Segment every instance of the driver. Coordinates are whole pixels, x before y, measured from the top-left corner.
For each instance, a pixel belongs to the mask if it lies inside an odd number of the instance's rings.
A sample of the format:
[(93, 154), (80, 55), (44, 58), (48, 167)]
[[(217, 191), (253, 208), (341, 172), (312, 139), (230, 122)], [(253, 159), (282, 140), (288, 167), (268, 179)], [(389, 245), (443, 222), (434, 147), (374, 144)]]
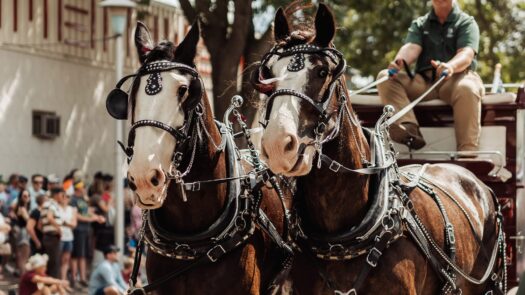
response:
[[(377, 86), (383, 104), (392, 104), (398, 112), (422, 94), (446, 71), (446, 79), (424, 99), (427, 100), (440, 99), (452, 106), (454, 116), (457, 151), (477, 151), (479, 147), (481, 99), (484, 94), (484, 87), (479, 75), (475, 72), (477, 65), (476, 56), (478, 51), (480, 35), (478, 26), (474, 18), (461, 10), (456, 0), (432, 0), (432, 8), (429, 13), (413, 21), (409, 29), (405, 42), (387, 69), (398, 69), (398, 73), (384, 83)], [(410, 111), (390, 127), (390, 136), (394, 141), (404, 144), (414, 149), (420, 149), (426, 144), (420, 131), (418, 122), (413, 111)], [(406, 68), (417, 61), (415, 76), (399, 70)], [(383, 70), (378, 74), (378, 79), (388, 75), (388, 70)]]

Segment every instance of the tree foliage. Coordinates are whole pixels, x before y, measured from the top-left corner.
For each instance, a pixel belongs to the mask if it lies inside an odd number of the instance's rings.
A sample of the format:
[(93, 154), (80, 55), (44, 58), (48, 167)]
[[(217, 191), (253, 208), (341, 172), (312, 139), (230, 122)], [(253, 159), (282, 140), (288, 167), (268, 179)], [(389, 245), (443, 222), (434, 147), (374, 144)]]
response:
[[(269, 50), (272, 44), (272, 33), (270, 23), (277, 6), (287, 7), (291, 4), (302, 4), (307, 8), (320, 1), (304, 0), (259, 0), (255, 1), (241, 0), (179, 0), (179, 4), (190, 24), (197, 16), (201, 19), (203, 39), (210, 53), (212, 68), (212, 79), (216, 116), (221, 117), (229, 102), (230, 97), (239, 92), (248, 97), (252, 91), (249, 82), (249, 70), (242, 74), (242, 78), (238, 80), (238, 65), (242, 60), (246, 66), (259, 60), (263, 54)], [(338, 31), (335, 42), (337, 48), (343, 52), (350, 66), (363, 76), (374, 76), (391, 61), (402, 44), (412, 20), (428, 12), (431, 6), (429, 1), (411, 0), (325, 0), (335, 13), (338, 25)], [(505, 82), (516, 82), (525, 80), (525, 57), (525, 0), (457, 0), (464, 11), (474, 16), (478, 23), (482, 34), (479, 55), (479, 72), (486, 83), (491, 81), (494, 66), (500, 62), (503, 66), (502, 77)], [(310, 7), (297, 15), (313, 16), (315, 9)], [(141, 4), (148, 5), (152, 0), (139, 0)]]

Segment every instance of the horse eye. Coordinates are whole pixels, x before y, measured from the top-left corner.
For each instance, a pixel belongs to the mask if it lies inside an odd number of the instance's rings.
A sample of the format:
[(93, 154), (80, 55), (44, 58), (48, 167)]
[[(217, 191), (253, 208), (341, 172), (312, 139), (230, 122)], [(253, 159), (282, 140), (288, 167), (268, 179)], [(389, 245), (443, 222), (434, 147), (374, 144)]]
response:
[(180, 98), (184, 97), (187, 91), (188, 91), (188, 87), (184, 85), (183, 85), (181, 86), (180, 86), (178, 90), (178, 94), (179, 98)]
[(321, 78), (326, 78), (328, 75), (328, 70), (323, 68), (324, 69), (322, 69), (318, 72), (318, 76)]

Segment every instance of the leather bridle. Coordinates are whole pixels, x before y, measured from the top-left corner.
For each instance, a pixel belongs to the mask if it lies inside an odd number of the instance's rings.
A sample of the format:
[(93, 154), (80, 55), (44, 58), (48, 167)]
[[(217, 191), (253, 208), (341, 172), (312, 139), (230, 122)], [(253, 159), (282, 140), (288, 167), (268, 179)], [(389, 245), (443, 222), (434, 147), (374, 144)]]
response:
[[(274, 56), (278, 56), (279, 59), (284, 57), (291, 56), (297, 57), (306, 54), (319, 54), (327, 57), (337, 65), (333, 72), (333, 76), (324, 95), (322, 100), (318, 102), (304, 93), (301, 93), (293, 89), (281, 89), (272, 91), (267, 100), (265, 116), (263, 124), (265, 127), (269, 119), (271, 109), (275, 98), (285, 95), (289, 95), (294, 96), (306, 102), (315, 109), (319, 116), (319, 120), (316, 125), (316, 129), (324, 129), (324, 127), (319, 127), (324, 125), (328, 122), (329, 118), (327, 111), (332, 99), (334, 91), (338, 84), (337, 82), (346, 69), (346, 62), (341, 52), (340, 52), (334, 48), (328, 47), (324, 48), (309, 44), (303, 44), (285, 48), (281, 46), (276, 46), (264, 56), (259, 67), (266, 67), (269, 60)], [(289, 68), (290, 71), (296, 71), (301, 68)], [(305, 67), (303, 63), (301, 67)]]
[[(165, 123), (156, 120), (146, 119), (133, 122), (128, 134), (128, 143), (126, 147), (122, 142), (118, 142), (126, 155), (128, 163), (131, 162), (134, 152), (134, 145), (136, 130), (141, 127), (151, 127), (163, 130), (169, 134), (176, 140), (177, 144), (173, 153), (169, 170), (165, 171), (166, 175), (166, 182), (172, 179), (176, 179), (178, 183), (182, 181), (182, 177), (189, 173), (195, 152), (197, 142), (194, 140), (189, 164), (184, 173), (178, 170), (183, 158), (184, 151), (188, 149), (188, 140), (193, 137), (192, 134), (196, 130), (203, 112), (203, 108), (201, 103), (203, 92), (203, 82), (198, 72), (194, 68), (184, 64), (168, 61), (158, 61), (145, 64), (134, 74), (123, 77), (117, 84), (115, 89), (108, 96), (106, 104), (109, 113), (117, 119), (127, 119), (127, 113), (130, 109), (128, 105), (130, 101), (133, 103), (129, 98), (127, 93), (120, 89), (128, 79), (133, 78), (133, 88), (138, 88), (141, 77), (149, 75), (145, 90), (148, 95), (155, 95), (162, 91), (162, 80), (160, 76), (160, 72), (167, 72), (177, 70), (184, 74), (190, 74), (191, 80), (187, 99), (190, 103), (187, 107), (184, 122), (181, 127), (175, 128)], [(134, 105), (132, 105), (130, 110), (134, 110)]]
[[(312, 142), (306, 145), (313, 145), (318, 153), (318, 169), (323, 159), (322, 146), (337, 137), (341, 128), (345, 113), (349, 119), (350, 123), (354, 125), (359, 130), (361, 127), (355, 115), (349, 109), (347, 105), (347, 94), (341, 78), (345, 71), (347, 64), (342, 53), (333, 47), (321, 47), (310, 44), (301, 44), (286, 48), (287, 47), (276, 45), (271, 51), (264, 55), (259, 66), (258, 77), (259, 81), (264, 78), (264, 68), (268, 69), (267, 64), (273, 56), (277, 56), (278, 59), (289, 56), (293, 56), (292, 64), (288, 66), (288, 70), (292, 72), (300, 70), (305, 64), (294, 65), (300, 59), (299, 55), (310, 54), (316, 54), (325, 56), (331, 60), (336, 65), (330, 82), (320, 101), (318, 101), (305, 94), (289, 88), (274, 90), (259, 84), (255, 87), (259, 89), (264, 87), (266, 91), (262, 91), (268, 96), (265, 108), (265, 116), (261, 124), (265, 129), (270, 119), (270, 115), (274, 101), (277, 97), (287, 95), (296, 97), (313, 107), (318, 116), (318, 120), (313, 129), (313, 138)], [(335, 126), (331, 130), (327, 130), (328, 122), (335, 112), (337, 115)], [(337, 110), (329, 114), (328, 109), (335, 98), (339, 99)], [(364, 152), (359, 149), (362, 163), (366, 165), (369, 163)], [(352, 136), (357, 140), (355, 132), (351, 127)]]

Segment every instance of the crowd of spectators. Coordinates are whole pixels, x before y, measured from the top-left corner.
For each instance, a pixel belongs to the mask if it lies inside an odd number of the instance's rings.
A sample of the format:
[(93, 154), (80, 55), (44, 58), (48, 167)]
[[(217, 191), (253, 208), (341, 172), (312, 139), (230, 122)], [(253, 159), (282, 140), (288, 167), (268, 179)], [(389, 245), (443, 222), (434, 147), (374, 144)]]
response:
[[(121, 251), (114, 246), (115, 203), (112, 193), (114, 182), (111, 175), (100, 172), (95, 173), (91, 180), (80, 171), (75, 169), (62, 179), (53, 174), (46, 176), (36, 173), (29, 178), (18, 174), (13, 174), (5, 181), (0, 175), (0, 279), (6, 271), (11, 275), (20, 278), (18, 291), (19, 295), (32, 294), (68, 294), (76, 290), (89, 288), (89, 294), (122, 294), (127, 287), (125, 278), (129, 278), (134, 248), (137, 243), (137, 234), (141, 224), (141, 209), (133, 205), (132, 194), (129, 189), (125, 189), (125, 203), (126, 247)], [(124, 268), (120, 267), (119, 251), (123, 253)]]

